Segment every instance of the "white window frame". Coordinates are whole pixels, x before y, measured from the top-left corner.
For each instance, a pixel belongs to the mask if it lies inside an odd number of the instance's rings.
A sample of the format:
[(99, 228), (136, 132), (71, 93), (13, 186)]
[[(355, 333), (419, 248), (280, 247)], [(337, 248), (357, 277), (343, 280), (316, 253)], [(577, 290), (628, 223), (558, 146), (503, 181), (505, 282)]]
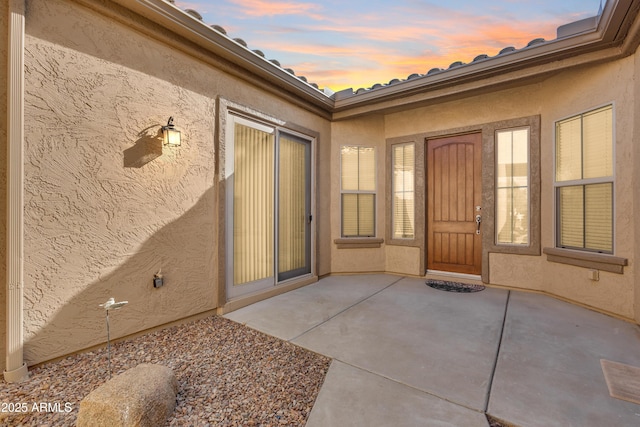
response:
[[(317, 275), (316, 264), (316, 195), (314, 190), (316, 186), (316, 169), (315, 165), (317, 138), (309, 134), (294, 130), (284, 122), (227, 100), (221, 99), (221, 117), (225, 118), (219, 138), (220, 146), (224, 148), (224, 167), (220, 171), (220, 179), (225, 182), (234, 172), (235, 153), (234, 126), (238, 123), (267, 132), (273, 132), (277, 139), (283, 133), (307, 140), (310, 144), (310, 185), (311, 189), (310, 198), (311, 227), (310, 236), (310, 272), (288, 279), (278, 280), (277, 249), (278, 223), (274, 222), (274, 248), (273, 277), (251, 283), (245, 284), (235, 289), (233, 285), (234, 270), (233, 259), (233, 219), (234, 215), (233, 190), (229, 188), (225, 190), (224, 212), (221, 213), (224, 223), (225, 245), (219, 249), (224, 253), (223, 262), (219, 267), (225, 271), (225, 297), (227, 301), (256, 292), (267, 290), (274, 287), (307, 280)], [(278, 155), (278, 144), (276, 144), (274, 155), (274, 172), (275, 174)], [(276, 184), (274, 203), (278, 198), (278, 189)]]
[[(558, 119), (554, 121), (553, 132), (553, 186), (554, 228), (554, 247), (561, 250), (565, 250), (596, 254), (613, 255), (616, 253), (616, 198), (615, 196), (616, 188), (616, 109), (615, 102), (612, 101), (598, 105)], [(557, 182), (557, 124), (571, 118), (577, 117), (608, 106), (610, 106), (612, 111), (612, 175), (608, 177), (590, 178)], [(586, 248), (566, 247), (560, 245), (559, 240), (560, 236), (559, 229), (560, 224), (558, 200), (558, 190), (563, 187), (578, 186), (584, 186), (592, 184), (602, 184), (605, 183), (612, 183), (612, 247), (611, 252)]]
[[(340, 146), (340, 169), (339, 173), (340, 185), (340, 213), (341, 235), (342, 238), (372, 238), (376, 237), (377, 231), (377, 217), (376, 213), (378, 204), (378, 198), (377, 191), (378, 187), (377, 182), (378, 177), (377, 164), (377, 151), (375, 146), (370, 146), (354, 144), (345, 144)], [(342, 150), (344, 147), (363, 148), (369, 148), (373, 149), (374, 165), (374, 190), (344, 190), (342, 187)], [(343, 199), (343, 194), (371, 194), (374, 196), (373, 219), (373, 235), (350, 235), (346, 236), (344, 233), (344, 227), (343, 220), (344, 216), (342, 203)]]

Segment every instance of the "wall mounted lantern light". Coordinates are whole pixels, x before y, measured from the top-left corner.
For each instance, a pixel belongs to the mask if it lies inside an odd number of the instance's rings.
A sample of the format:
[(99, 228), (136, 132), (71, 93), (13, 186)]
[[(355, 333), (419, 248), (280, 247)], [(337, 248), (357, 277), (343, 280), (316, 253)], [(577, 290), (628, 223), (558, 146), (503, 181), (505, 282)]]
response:
[(164, 145), (173, 146), (181, 146), (181, 133), (175, 127), (173, 123), (173, 117), (169, 117), (168, 121), (166, 126), (162, 126), (163, 139)]

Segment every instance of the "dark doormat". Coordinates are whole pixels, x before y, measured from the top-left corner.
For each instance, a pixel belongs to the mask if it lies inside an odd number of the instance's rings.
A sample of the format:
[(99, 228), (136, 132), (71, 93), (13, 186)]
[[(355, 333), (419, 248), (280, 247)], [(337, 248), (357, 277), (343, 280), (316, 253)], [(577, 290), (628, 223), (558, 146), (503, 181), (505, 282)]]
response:
[(426, 281), (427, 285), (435, 289), (451, 292), (465, 293), (469, 293), (478, 292), (484, 290), (486, 286), (480, 285), (467, 284), (456, 282), (447, 281), (439, 280), (434, 280), (430, 279)]
[(489, 415), (490, 414), (485, 414), (490, 427), (518, 427), (513, 424), (511, 424), (502, 420), (500, 420)]

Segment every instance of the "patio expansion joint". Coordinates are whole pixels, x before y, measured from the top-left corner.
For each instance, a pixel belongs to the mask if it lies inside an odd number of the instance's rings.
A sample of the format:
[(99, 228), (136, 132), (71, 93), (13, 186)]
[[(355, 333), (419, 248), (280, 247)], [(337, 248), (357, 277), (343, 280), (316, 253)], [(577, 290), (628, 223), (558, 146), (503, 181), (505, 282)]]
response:
[(484, 413), (487, 413), (492, 392), (493, 382), (497, 368), (500, 351), (502, 347), (504, 332), (509, 305), (510, 301), (511, 291), (507, 291), (507, 295), (500, 333), (498, 344), (494, 361), (491, 373), (487, 387), (487, 390), (484, 408)]
[(292, 343), (297, 339), (317, 328), (328, 322), (334, 318), (356, 306), (378, 294), (384, 291), (397, 283), (405, 279), (405, 277), (401, 277), (388, 285), (370, 295), (367, 296), (357, 301), (351, 305), (337, 312), (326, 319), (306, 330), (294, 337), (288, 340), (288, 341)]
[(336, 358), (331, 359), (349, 366), (355, 369), (374, 375), (378, 377), (383, 378), (394, 383), (411, 389), (416, 391), (436, 398), (443, 401), (450, 403), (459, 407), (467, 409), (478, 413), (485, 414), (486, 410), (485, 411), (465, 405), (448, 398), (439, 395), (435, 393), (412, 385), (398, 380), (390, 377), (343, 360)]

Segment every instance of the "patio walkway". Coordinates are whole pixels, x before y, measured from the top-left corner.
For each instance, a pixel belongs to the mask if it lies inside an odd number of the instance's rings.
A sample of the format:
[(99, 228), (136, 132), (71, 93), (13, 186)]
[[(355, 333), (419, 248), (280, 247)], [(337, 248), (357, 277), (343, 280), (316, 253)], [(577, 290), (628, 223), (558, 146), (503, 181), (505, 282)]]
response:
[(307, 427), (346, 426), (488, 426), (484, 412), (518, 426), (640, 426), (640, 406), (610, 397), (600, 364), (600, 358), (640, 367), (640, 327), (542, 295), (488, 288), (481, 292), (466, 294), (445, 292), (426, 287), (424, 279), (378, 274), (327, 277), (314, 284), (252, 305), (228, 314), (227, 318), (333, 358), (332, 364), (307, 423)]

